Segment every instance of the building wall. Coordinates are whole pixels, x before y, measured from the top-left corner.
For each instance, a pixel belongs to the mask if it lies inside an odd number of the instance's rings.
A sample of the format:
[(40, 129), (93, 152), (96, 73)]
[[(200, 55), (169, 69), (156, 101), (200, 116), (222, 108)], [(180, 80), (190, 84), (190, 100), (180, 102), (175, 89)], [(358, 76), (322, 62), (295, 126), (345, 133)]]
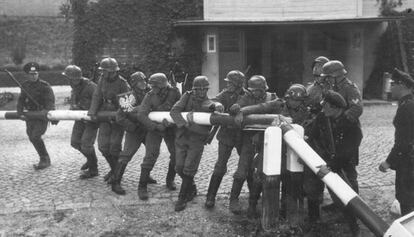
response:
[(15, 16), (58, 16), (59, 12), (59, 8), (62, 4), (67, 2), (67, 0), (0, 0), (0, 15)]
[[(215, 96), (219, 91), (219, 51), (217, 50), (218, 46), (218, 29), (214, 27), (204, 29), (204, 35), (202, 45), (203, 56), (202, 65), (202, 75), (208, 76), (210, 84), (210, 88), (208, 92), (208, 96), (211, 97)], [(207, 42), (209, 37), (215, 36), (215, 52), (209, 52), (207, 47), (208, 43)]]

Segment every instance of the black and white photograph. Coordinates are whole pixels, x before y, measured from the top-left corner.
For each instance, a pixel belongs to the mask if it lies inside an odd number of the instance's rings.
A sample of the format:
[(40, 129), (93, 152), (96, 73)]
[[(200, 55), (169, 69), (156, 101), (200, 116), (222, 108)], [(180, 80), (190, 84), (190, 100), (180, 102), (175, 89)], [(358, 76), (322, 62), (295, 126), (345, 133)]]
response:
[(0, 237), (28, 236), (33, 237), (116, 237), (133, 236), (164, 237), (414, 237), (414, 0), (4, 0), (0, 0)]

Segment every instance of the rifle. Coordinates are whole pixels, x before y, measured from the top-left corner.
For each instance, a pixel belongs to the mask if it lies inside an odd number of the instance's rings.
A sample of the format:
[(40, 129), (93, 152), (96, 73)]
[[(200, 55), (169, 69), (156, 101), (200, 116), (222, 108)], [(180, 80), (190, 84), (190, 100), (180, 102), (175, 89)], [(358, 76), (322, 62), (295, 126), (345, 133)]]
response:
[(9, 76), (18, 86), (27, 96), (37, 107), (39, 109), (41, 109), (41, 105), (34, 99), (30, 93), (28, 93), (28, 92), (14, 76), (11, 72), (6, 69), (3, 70), (9, 75)]
[(175, 74), (178, 64), (178, 62), (176, 61), (172, 69), (173, 70), (170, 70), (169, 76), (169, 80), (170, 84), (174, 87), (176, 87), (176, 83), (177, 85), (175, 78)]

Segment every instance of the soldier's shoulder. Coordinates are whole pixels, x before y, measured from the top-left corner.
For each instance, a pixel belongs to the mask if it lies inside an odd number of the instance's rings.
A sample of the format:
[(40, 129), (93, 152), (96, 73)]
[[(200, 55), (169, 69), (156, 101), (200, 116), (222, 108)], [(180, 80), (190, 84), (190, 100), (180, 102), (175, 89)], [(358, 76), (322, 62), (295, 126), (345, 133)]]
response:
[(39, 79), (40, 84), (43, 86), (50, 87), (50, 84), (46, 81)]
[(344, 87), (354, 89), (358, 89), (358, 86), (354, 82), (347, 78), (346, 79), (343, 84)]

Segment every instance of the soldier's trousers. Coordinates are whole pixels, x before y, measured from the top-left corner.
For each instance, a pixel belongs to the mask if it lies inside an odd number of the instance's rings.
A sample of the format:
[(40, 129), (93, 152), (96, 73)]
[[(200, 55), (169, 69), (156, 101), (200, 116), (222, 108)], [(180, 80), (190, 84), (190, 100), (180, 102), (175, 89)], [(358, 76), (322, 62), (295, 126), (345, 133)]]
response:
[(164, 138), (164, 141), (170, 154), (170, 160), (169, 165), (174, 168), (175, 164), (175, 127), (168, 127), (164, 132), (154, 131), (148, 131), (145, 138), (146, 149), (145, 156), (141, 165), (141, 168), (151, 170), (154, 166), (157, 160), (160, 153), (160, 148), (161, 142)]
[(49, 155), (46, 149), (44, 142), (41, 137), (46, 131), (47, 130), (48, 122), (47, 120), (27, 120), (26, 123), (26, 132), (28, 136), (30, 141), (33, 145), (37, 152), (40, 157), (45, 157), (49, 156)]
[(142, 130), (136, 130), (138, 131), (130, 132), (126, 132), (125, 137), (124, 146), (119, 156), (119, 160), (117, 160), (121, 163), (129, 163), (129, 162), (138, 150), (140, 146), (144, 143), (146, 132)]
[(251, 133), (244, 133), (243, 136), (242, 141), (243, 139), (242, 145), (241, 152), (238, 164), (237, 169), (233, 176), (234, 179), (245, 180), (249, 177), (253, 176), (252, 175), (253, 169), (253, 161), (255, 153), (255, 148), (252, 139)]
[(235, 149), (240, 157), (241, 151), (241, 144), (236, 146), (234, 146), (228, 145), (220, 141), (219, 140), (218, 147), (218, 158), (215, 165), (214, 169), (213, 174), (221, 177), (224, 176), (227, 171), (227, 164), (232, 152), (233, 148), (237, 148)]
[(86, 156), (91, 155), (89, 154), (94, 154), (94, 145), (96, 138), (99, 124), (89, 122), (81, 121), (75, 121), (74, 125), (73, 126), (71, 138), (71, 146)]
[(197, 134), (193, 136), (191, 132), (184, 132), (181, 136), (176, 138), (175, 144), (176, 148), (176, 159), (175, 170), (182, 178), (183, 174), (189, 176), (194, 177), (197, 172), (200, 162), (204, 148), (204, 145), (206, 137), (198, 135)]
[(99, 124), (98, 141), (98, 147), (100, 151), (104, 157), (114, 157), (118, 158), (120, 151), (121, 151), (122, 141), (123, 136), (124, 132), (123, 128), (119, 125), (115, 123), (106, 122), (102, 122)]

